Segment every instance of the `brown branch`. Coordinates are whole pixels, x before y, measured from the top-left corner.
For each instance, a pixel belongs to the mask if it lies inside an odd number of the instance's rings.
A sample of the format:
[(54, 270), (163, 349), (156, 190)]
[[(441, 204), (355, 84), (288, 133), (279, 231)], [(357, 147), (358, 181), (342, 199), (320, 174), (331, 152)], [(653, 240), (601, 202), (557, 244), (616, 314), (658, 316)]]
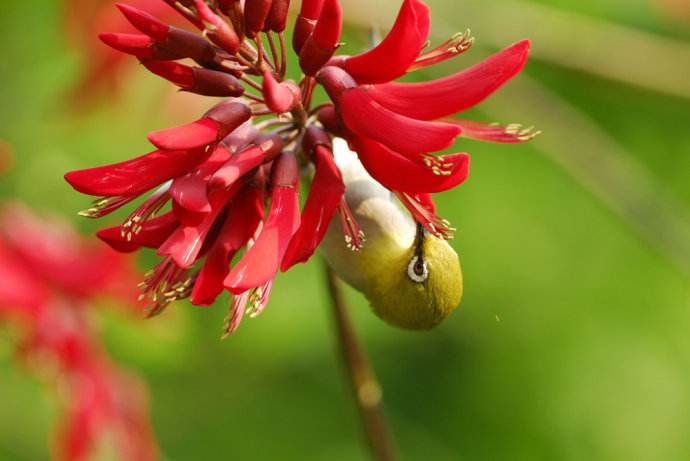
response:
[(372, 459), (376, 461), (393, 461), (397, 460), (390, 430), (382, 408), (382, 391), (370, 366), (358, 342), (353, 328), (347, 316), (345, 305), (336, 275), (329, 267), (325, 265), (325, 272), (329, 295), (332, 306), (339, 347), (353, 394), (361, 419), (368, 444), (371, 451)]

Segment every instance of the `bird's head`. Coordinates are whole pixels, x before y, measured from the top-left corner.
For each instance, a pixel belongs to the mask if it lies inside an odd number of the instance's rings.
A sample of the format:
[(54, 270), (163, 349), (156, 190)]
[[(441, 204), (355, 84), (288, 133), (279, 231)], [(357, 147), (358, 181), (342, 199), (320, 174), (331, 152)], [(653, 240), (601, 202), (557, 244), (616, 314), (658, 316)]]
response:
[[(376, 314), (386, 322), (402, 328), (416, 330), (430, 329), (440, 323), (459, 305), (463, 291), (462, 276), (458, 255), (447, 242), (426, 232), (423, 227), (418, 225), (413, 245), (405, 252), (400, 254), (378, 267), (375, 260), (369, 263), (370, 268), (375, 268), (366, 278), (362, 288)], [(384, 258), (375, 258), (382, 262)]]

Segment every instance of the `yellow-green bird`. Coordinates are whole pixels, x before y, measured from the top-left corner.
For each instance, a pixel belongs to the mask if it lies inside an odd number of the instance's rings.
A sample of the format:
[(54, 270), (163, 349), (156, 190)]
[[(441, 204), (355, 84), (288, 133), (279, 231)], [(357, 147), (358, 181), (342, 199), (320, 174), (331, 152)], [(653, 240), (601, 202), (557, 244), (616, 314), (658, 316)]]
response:
[(346, 200), (363, 231), (366, 240), (361, 250), (353, 251), (345, 244), (340, 220), (336, 218), (331, 221), (328, 231), (320, 247), (326, 261), (339, 277), (366, 296), (376, 314), (388, 323), (402, 328), (416, 330), (429, 329), (439, 324), (459, 305), (463, 291), (461, 270), (458, 255), (447, 242), (430, 234), (414, 222), (409, 213), (402, 209), (394, 195), (371, 177), (362, 166), (355, 153), (349, 150), (345, 141), (341, 139), (335, 139), (333, 148), (336, 162), (342, 173), (346, 186)]

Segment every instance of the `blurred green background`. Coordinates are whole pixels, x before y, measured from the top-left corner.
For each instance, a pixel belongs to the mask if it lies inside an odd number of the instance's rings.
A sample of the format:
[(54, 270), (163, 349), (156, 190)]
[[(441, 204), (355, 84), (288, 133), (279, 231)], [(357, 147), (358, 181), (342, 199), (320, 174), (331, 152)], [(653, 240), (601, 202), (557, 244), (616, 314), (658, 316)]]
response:
[[(455, 147), (472, 153), (472, 175), (462, 187), (438, 196), (439, 212), (459, 229), (453, 245), (460, 254), (466, 279), (463, 307), (438, 329), (425, 333), (399, 332), (372, 316), (362, 296), (348, 290), (351, 314), (379, 377), (402, 460), (519, 460), (658, 461), (690, 460), (690, 58), (690, 3), (682, 0), (600, 0), (482, 1), (430, 0), (434, 44), (470, 26), (478, 42), (468, 54), (412, 78), (433, 78), (469, 65), (523, 36), (533, 39), (533, 55), (524, 73), (466, 118), (537, 125), (545, 133), (528, 145), (495, 145), (463, 140)], [(109, 309), (96, 317), (111, 352), (119, 362), (139, 372), (151, 387), (153, 422), (165, 460), (249, 459), (314, 460), (359, 460), (368, 457), (337, 353), (318, 259), (278, 277), (268, 308), (257, 320), (245, 319), (235, 336), (219, 342), (227, 296), (207, 310), (180, 301), (155, 320), (135, 322)], [(0, 5), (0, 137), (12, 147), (15, 165), (0, 180), (2, 199), (18, 198), (43, 212), (63, 214), (86, 233), (118, 219), (112, 216), (97, 223), (75, 215), (89, 203), (61, 179), (65, 171), (128, 158), (147, 151), (145, 132), (197, 117), (208, 100), (172, 92), (169, 86), (133, 65), (121, 72), (118, 95), (94, 97), (72, 91), (89, 59), (82, 53), (96, 37), (67, 44), (62, 17), (66, 6), (50, 0), (28, 0)], [(56, 411), (54, 400), (30, 374), (15, 365), (6, 335), (0, 334), (0, 461), (47, 460), (47, 434)], [(398, 1), (345, 0), (345, 49), (353, 52), (366, 45), (368, 25), (379, 25), (385, 33), (393, 19)]]

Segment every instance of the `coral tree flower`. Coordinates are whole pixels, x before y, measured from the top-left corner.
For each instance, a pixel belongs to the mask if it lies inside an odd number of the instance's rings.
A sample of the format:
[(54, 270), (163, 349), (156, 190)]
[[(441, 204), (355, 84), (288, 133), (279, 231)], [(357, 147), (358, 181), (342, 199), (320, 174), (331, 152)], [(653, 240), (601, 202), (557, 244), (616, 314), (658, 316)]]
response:
[(140, 381), (114, 364), (99, 343), (87, 317), (90, 300), (107, 294), (133, 307), (135, 294), (128, 282), (135, 279), (129, 261), (111, 249), (82, 241), (77, 234), (60, 221), (39, 219), (18, 205), (6, 205), (0, 211), (0, 323), (16, 324), (20, 336), (19, 357), (45, 376), (45, 370), (55, 370), (54, 376), (50, 376), (64, 398), (64, 413), (54, 435), (53, 450), (55, 460), (78, 461), (90, 459), (105, 442), (111, 443), (122, 459), (141, 461), (157, 460), (157, 450), (148, 419), (148, 406), (146, 392)]
[[(202, 33), (194, 36), (131, 6), (117, 5), (139, 34), (101, 33), (101, 39), (107, 44), (142, 61), (144, 67), (188, 92), (226, 98), (190, 124), (149, 133), (148, 139), (158, 150), (120, 163), (67, 173), (66, 179), (76, 190), (99, 198), (83, 215), (101, 217), (140, 197), (146, 197), (121, 225), (99, 231), (99, 237), (118, 251), (129, 252), (152, 247), (162, 259), (142, 283), (143, 296), (149, 298), (151, 315), (159, 312), (171, 301), (189, 296), (193, 304), (209, 306), (224, 289), (234, 295), (226, 321), (225, 334), (234, 332), (246, 311), (255, 316), (265, 308), (275, 275), (311, 258), (332, 219), (341, 219), (345, 244), (355, 251), (365, 244), (362, 232), (344, 199), (345, 185), (333, 158), (332, 141), (335, 136), (345, 138), (371, 176), (397, 195), (414, 219), (439, 238), (450, 238), (452, 229), (446, 221), (436, 216), (431, 194), (456, 187), (469, 177), (469, 157), (466, 153), (438, 154), (461, 137), (504, 143), (528, 141), (537, 133), (517, 125), (503, 126), (459, 119), (453, 116), (479, 103), (518, 73), (527, 61), (529, 41), (513, 44), (476, 65), (439, 79), (420, 83), (401, 83), (394, 81), (408, 73), (452, 58), (470, 49), (474, 39), (467, 32), (455, 35), (435, 48), (425, 49), (430, 27), (428, 7), (420, 0), (403, 0), (397, 17), (387, 36), (374, 48), (355, 56), (336, 56), (342, 25), (342, 9), (339, 0), (303, 0), (294, 27), (292, 46), (303, 74), (299, 84), (286, 79), (286, 46), (283, 34), (289, 1), (285, 0), (165, 0)], [(330, 102), (313, 107), (312, 95), (319, 84), (327, 91)], [(308, 192), (301, 213), (298, 204), (300, 171)], [(195, 66), (173, 62), (188, 57)]]

